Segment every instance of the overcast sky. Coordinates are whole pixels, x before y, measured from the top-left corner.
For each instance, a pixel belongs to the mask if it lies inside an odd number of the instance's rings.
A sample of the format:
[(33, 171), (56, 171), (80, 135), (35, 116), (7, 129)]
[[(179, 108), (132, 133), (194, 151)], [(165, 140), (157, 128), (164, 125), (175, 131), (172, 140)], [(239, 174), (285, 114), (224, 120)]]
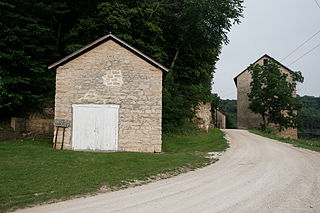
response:
[(296, 92), (300, 95), (305, 95), (320, 96), (320, 46), (293, 64), (290, 64), (313, 48), (320, 44), (320, 33), (289, 57), (283, 60), (287, 55), (313, 35), (320, 30), (320, 10), (315, 1), (320, 4), (320, 0), (244, 0), (244, 16), (241, 23), (232, 27), (231, 31), (228, 35), (230, 43), (222, 48), (214, 77), (213, 92), (218, 94), (222, 99), (237, 99), (236, 89), (233, 78), (264, 54), (268, 54), (289, 68), (294, 71), (301, 71), (305, 79), (303, 84), (298, 84)]

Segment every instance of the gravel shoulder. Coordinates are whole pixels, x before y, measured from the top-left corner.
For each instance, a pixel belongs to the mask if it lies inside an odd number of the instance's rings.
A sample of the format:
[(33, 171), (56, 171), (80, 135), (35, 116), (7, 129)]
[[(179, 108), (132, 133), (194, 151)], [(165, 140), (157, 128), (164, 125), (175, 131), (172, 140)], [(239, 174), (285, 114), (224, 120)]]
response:
[(295, 147), (250, 133), (244, 130), (225, 130), (230, 143), (230, 148), (220, 158), (218, 162), (207, 167), (171, 178), (141, 186), (114, 192), (105, 193), (90, 197), (82, 198), (20, 210), (19, 212), (44, 212), (48, 213), (53, 212), (74, 212), (78, 213), (95, 212), (213, 212), (320, 212), (320, 153)]

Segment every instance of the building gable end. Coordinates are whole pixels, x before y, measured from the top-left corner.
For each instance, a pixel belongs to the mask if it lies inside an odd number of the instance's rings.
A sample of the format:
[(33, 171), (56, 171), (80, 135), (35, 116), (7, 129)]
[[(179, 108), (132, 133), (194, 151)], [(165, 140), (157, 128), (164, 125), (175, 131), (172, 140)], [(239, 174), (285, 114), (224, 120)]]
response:
[[(281, 63), (270, 56), (266, 54), (262, 56), (253, 63), (254, 64), (255, 64), (261, 60), (262, 59), (266, 57), (270, 59), (272, 59), (281, 67), (287, 70), (291, 73), (294, 72), (282, 64)], [(246, 68), (246, 69), (241, 72), (235, 77), (234, 78), (235, 85), (237, 86), (237, 78), (243, 74), (243, 73), (247, 71), (249, 67)]]
[(143, 53), (136, 49), (131, 46), (117, 37), (110, 33), (110, 34), (107, 35), (98, 39), (90, 44), (76, 51), (71, 54), (52, 64), (48, 66), (48, 69), (53, 69), (66, 63), (93, 49), (96, 47), (109, 40), (111, 40), (133, 53), (144, 60), (150, 64), (166, 73), (170, 70), (149, 57), (143, 54)]

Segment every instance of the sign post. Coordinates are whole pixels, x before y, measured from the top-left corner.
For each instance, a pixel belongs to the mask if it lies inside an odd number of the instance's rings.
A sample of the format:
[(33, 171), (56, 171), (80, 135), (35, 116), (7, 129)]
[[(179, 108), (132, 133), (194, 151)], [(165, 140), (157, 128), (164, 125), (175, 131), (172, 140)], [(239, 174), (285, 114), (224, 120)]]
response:
[(56, 126), (56, 132), (54, 144), (54, 149), (56, 149), (57, 140), (58, 136), (59, 129), (60, 127), (63, 128), (62, 142), (61, 149), (62, 150), (63, 150), (64, 142), (65, 128), (68, 128), (70, 126), (70, 122), (69, 120), (61, 119), (56, 119), (54, 122), (54, 126)]

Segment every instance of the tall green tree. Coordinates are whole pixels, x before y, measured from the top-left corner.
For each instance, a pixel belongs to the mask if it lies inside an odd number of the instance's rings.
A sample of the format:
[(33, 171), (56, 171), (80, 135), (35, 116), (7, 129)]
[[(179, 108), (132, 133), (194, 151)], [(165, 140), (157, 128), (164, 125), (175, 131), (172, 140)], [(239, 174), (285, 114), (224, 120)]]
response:
[(225, 112), (225, 107), (224, 109), (223, 101), (217, 93), (214, 93), (213, 95), (212, 93), (211, 109), (213, 110), (217, 109), (222, 112)]
[(0, 60), (0, 114), (11, 112), (21, 113), (27, 109), (39, 107), (45, 98), (49, 96), (53, 97), (54, 92), (54, 73), (47, 71), (47, 66), (52, 60), (56, 56), (55, 33), (53, 29), (55, 9), (54, 5), (43, 3), (45, 2), (35, 0), (25, 1), (20, 0), (8, 1), (5, 0), (0, 2)]
[(280, 131), (290, 127), (297, 127), (299, 123), (299, 118), (296, 112), (301, 109), (302, 105), (301, 103), (294, 95), (297, 82), (303, 82), (303, 78), (301, 72), (290, 72), (290, 75), (280, 70), (278, 63), (274, 60), (270, 59), (267, 64), (263, 65), (256, 64), (249, 67), (249, 71), (252, 77), (251, 87), (251, 91), (248, 95), (250, 103), (248, 108), (253, 112), (261, 115), (263, 121), (262, 128), (264, 129), (270, 125), (271, 123), (276, 125)]
[(69, 31), (65, 38), (67, 44), (65, 49), (68, 54), (89, 43), (98, 38), (111, 32), (128, 43), (133, 46), (162, 63), (167, 56), (163, 49), (164, 44), (163, 31), (160, 22), (162, 17), (162, 13), (161, 9), (157, 9), (159, 6), (159, 1), (146, 1), (148, 0), (132, 1), (113, 0), (105, 2), (99, 3), (96, 5), (96, 9), (92, 16), (88, 17), (82, 17), (77, 20), (77, 24)]
[[(192, 111), (187, 111), (198, 105), (199, 102), (207, 102), (212, 100), (211, 91), (211, 85), (216, 63), (223, 43), (228, 43), (227, 35), (233, 23), (239, 23), (243, 9), (241, 0), (201, 0), (197, 1), (191, 0), (187, 0), (181, 1), (173, 0), (166, 2), (164, 9), (165, 13), (164, 16), (166, 23), (163, 28), (166, 42), (165, 49), (168, 56), (166, 64), (171, 68), (169, 75), (172, 75), (172, 78), (176, 85), (174, 93), (178, 92), (183, 97), (182, 102), (178, 105), (182, 105), (187, 113), (177, 119), (174, 123), (179, 123), (186, 119), (190, 119), (194, 116)], [(179, 108), (175, 108), (179, 99), (175, 101), (169, 102), (162, 102), (166, 109), (176, 109), (169, 112), (164, 110), (164, 113), (178, 113)], [(165, 80), (164, 88), (169, 93), (173, 92), (171, 86)], [(169, 123), (166, 119), (163, 119), (164, 127)]]

